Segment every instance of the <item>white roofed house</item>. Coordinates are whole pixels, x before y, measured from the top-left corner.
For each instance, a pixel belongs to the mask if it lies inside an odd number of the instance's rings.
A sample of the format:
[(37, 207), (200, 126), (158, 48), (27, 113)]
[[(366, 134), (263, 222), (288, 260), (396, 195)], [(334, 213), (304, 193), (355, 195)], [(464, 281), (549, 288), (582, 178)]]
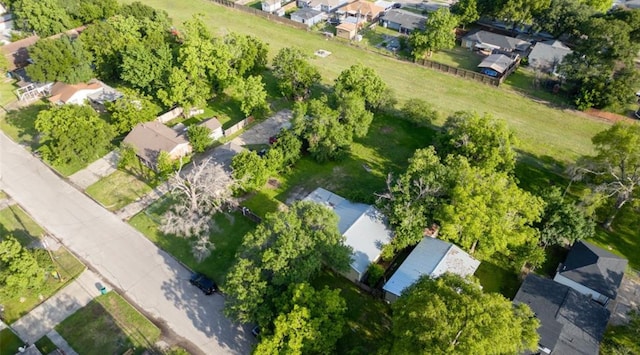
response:
[(311, 27), (316, 24), (323, 20), (324, 13), (320, 11), (313, 9), (309, 7), (305, 7), (291, 14), (291, 20), (297, 22), (308, 25), (306, 27)]
[(373, 206), (365, 204), (351, 202), (342, 197), (322, 188), (318, 188), (303, 199), (318, 203), (330, 208), (339, 216), (339, 232), (346, 238), (345, 244), (353, 249), (352, 259), (349, 270), (342, 275), (355, 282), (361, 282), (370, 264), (378, 261), (383, 246), (392, 240), (392, 232), (388, 227), (384, 216)]
[(427, 276), (435, 278), (447, 272), (459, 275), (465, 277), (474, 274), (480, 263), (454, 244), (430, 237), (425, 237), (411, 252), (383, 287), (385, 298), (388, 302), (394, 302), (402, 293), (404, 289), (410, 286), (423, 276)]
[(529, 67), (551, 73), (555, 73), (558, 66), (563, 60), (566, 55), (572, 53), (572, 50), (566, 46), (562, 42), (556, 40), (539, 42), (534, 45), (528, 57)]

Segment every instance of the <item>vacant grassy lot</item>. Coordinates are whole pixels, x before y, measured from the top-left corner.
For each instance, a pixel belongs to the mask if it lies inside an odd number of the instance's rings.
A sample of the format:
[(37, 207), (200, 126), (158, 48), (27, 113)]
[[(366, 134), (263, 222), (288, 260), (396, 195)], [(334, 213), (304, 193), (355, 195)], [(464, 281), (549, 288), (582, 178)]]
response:
[(391, 314), (390, 307), (382, 301), (373, 297), (356, 287), (353, 283), (341, 276), (329, 271), (324, 271), (311, 283), (317, 288), (327, 287), (341, 290), (340, 296), (345, 299), (348, 308), (346, 313), (347, 327), (343, 336), (337, 343), (336, 354), (372, 354), (377, 352), (388, 337), (391, 329)]
[(157, 229), (164, 211), (169, 207), (170, 200), (165, 199), (157, 202), (147, 209), (132, 218), (129, 223), (141, 232), (154, 243), (197, 272), (201, 272), (211, 277), (217, 282), (222, 284), (228, 270), (235, 261), (235, 253), (242, 242), (245, 234), (254, 228), (255, 224), (240, 214), (235, 212), (215, 215), (213, 219), (216, 226), (210, 235), (210, 240), (214, 243), (215, 247), (210, 256), (199, 264), (192, 255), (190, 240), (170, 235), (165, 235)]
[(159, 338), (161, 332), (158, 328), (116, 293), (112, 291), (93, 300), (86, 306), (82, 308), (58, 325), (56, 329), (70, 345), (74, 349), (81, 354), (121, 354), (132, 348), (134, 354), (141, 354), (152, 347)]
[[(63, 247), (51, 252), (52, 259), (48, 257), (46, 252), (41, 251), (44, 255), (39, 261), (47, 261), (42, 267), (49, 271), (57, 271), (62, 278), (63, 282), (49, 275), (45, 282), (39, 289), (26, 292), (12, 297), (0, 296), (0, 302), (4, 307), (4, 322), (11, 323), (16, 320), (56, 292), (84, 270), (84, 265), (77, 260), (72, 254)], [(0, 240), (7, 235), (13, 235), (25, 246), (34, 245), (43, 234), (43, 229), (36, 223), (17, 205), (13, 205), (0, 210)]]
[(97, 182), (87, 188), (85, 192), (99, 202), (106, 208), (112, 211), (116, 211), (148, 193), (152, 190), (151, 186), (145, 182), (139, 179), (135, 176), (119, 170), (101, 179)]
[(219, 6), (205, 0), (188, 0), (180, 2), (169, 0), (143, 0), (147, 5), (167, 10), (177, 26), (197, 12), (204, 14), (204, 19), (217, 34), (225, 34), (231, 31), (253, 35), (270, 44), (270, 56), (285, 46), (300, 47), (311, 56), (316, 49), (332, 51), (332, 55), (326, 58), (312, 57), (311, 62), (321, 70), (325, 84), (330, 84), (340, 72), (351, 65), (359, 62), (376, 70), (401, 100), (413, 97), (420, 97), (432, 103), (445, 114), (461, 110), (475, 110), (479, 112), (488, 112), (507, 121), (521, 141), (518, 147), (536, 156), (549, 156), (564, 162), (573, 160), (579, 155), (592, 152), (590, 137), (605, 128), (608, 124), (587, 119), (567, 111), (558, 110), (541, 103), (537, 103), (515, 92), (489, 86), (455, 77), (351, 47), (334, 40), (325, 40), (323, 36), (272, 23), (267, 20)]

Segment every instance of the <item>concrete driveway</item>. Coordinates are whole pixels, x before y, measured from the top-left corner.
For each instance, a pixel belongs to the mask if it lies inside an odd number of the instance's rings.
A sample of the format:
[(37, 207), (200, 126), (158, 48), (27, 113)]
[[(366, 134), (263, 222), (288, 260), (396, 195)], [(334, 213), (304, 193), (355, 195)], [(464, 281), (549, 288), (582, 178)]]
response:
[(628, 312), (635, 309), (638, 310), (640, 306), (640, 274), (637, 272), (631, 271), (626, 273), (618, 290), (618, 294), (615, 301), (613, 303), (611, 311), (611, 317), (609, 321), (609, 325), (619, 325), (628, 323)]
[(118, 154), (114, 151), (111, 152), (91, 164), (84, 169), (81, 170), (70, 176), (69, 179), (83, 190), (106, 176), (111, 174), (117, 170), (118, 158), (119, 160)]
[(159, 324), (192, 344), (202, 354), (248, 354), (253, 340), (249, 331), (228, 320), (223, 314), (224, 298), (218, 294), (207, 297), (188, 283), (189, 271), (168, 254), (158, 248), (133, 228), (58, 177), (46, 166), (0, 132), (0, 189), (4, 190), (32, 216), (34, 220), (59, 238), (64, 245), (80, 257), (123, 295)]

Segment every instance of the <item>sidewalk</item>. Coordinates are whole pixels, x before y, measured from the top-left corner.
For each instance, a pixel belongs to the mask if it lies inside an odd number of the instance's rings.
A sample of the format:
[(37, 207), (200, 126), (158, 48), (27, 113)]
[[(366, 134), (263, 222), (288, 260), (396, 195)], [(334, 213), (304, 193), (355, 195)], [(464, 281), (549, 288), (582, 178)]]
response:
[(61, 335), (54, 330), (51, 330), (50, 332), (46, 334), (49, 339), (58, 347), (58, 349), (62, 350), (64, 355), (79, 355), (66, 341)]
[(83, 190), (106, 176), (111, 174), (117, 170), (118, 154), (114, 151), (111, 152), (91, 164), (84, 169), (77, 172), (69, 177), (70, 181), (81, 188)]
[(16, 321), (11, 326), (18, 336), (24, 341), (28, 343), (33, 343), (48, 333), (52, 331), (54, 327), (79, 309), (89, 303), (92, 299), (100, 294), (98, 285), (103, 283), (98, 276), (89, 270), (85, 270), (78, 278), (63, 288), (50, 298)]

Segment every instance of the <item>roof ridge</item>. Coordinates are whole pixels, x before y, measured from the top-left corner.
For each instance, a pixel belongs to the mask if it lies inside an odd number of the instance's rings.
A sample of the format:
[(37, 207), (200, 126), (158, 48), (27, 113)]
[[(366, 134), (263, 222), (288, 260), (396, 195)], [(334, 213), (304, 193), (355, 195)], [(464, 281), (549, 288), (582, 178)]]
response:
[[(431, 272), (432, 273), (437, 269), (444, 260), (449, 253), (453, 246), (455, 246), (454, 244), (449, 242), (443, 241), (444, 242), (449, 244), (449, 245), (446, 250), (443, 254), (439, 261), (438, 261)], [(436, 238), (435, 238), (433, 239), (438, 239)]]

